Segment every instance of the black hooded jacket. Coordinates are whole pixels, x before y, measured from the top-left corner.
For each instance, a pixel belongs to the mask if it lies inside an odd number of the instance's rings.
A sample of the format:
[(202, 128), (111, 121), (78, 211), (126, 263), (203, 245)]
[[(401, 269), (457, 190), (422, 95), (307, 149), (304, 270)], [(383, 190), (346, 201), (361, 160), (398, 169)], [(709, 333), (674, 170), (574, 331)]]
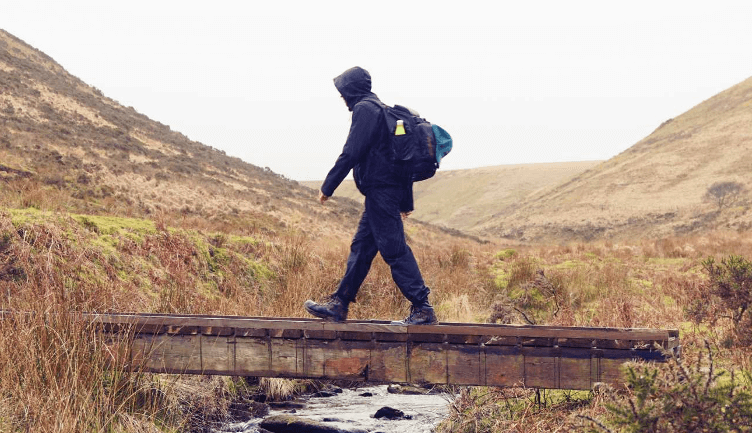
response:
[(349, 109), (353, 114), (349, 133), (342, 152), (329, 172), (321, 188), (322, 193), (330, 197), (352, 169), (356, 186), (362, 194), (367, 195), (370, 189), (378, 187), (397, 187), (405, 190), (400, 207), (401, 212), (413, 211), (412, 183), (399, 177), (395, 173), (387, 152), (389, 142), (381, 102), (375, 94), (371, 92), (371, 77), (367, 71), (359, 67), (352, 67), (334, 79), (335, 86), (344, 99)]

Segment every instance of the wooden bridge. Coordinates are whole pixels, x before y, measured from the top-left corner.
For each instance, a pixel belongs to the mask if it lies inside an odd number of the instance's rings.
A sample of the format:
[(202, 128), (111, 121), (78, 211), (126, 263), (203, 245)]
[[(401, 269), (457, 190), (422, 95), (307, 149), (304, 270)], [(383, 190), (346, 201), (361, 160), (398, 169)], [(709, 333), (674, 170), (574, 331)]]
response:
[(228, 375), (242, 376), (333, 379), (376, 382), (497, 386), (521, 386), (539, 388), (589, 390), (596, 382), (617, 383), (621, 380), (620, 366), (627, 360), (664, 361), (669, 354), (678, 355), (681, 349), (678, 330), (535, 326), (450, 323), (427, 326), (402, 326), (383, 321), (349, 321), (342, 323), (325, 322), (317, 319), (145, 314), (85, 314), (106, 332), (127, 337), (127, 365), (129, 369), (160, 373)]

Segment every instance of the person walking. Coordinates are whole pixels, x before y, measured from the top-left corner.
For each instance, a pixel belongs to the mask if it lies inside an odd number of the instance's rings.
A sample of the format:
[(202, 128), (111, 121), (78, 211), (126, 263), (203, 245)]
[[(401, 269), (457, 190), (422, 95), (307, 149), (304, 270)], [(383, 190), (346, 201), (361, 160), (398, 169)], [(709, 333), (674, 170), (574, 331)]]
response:
[(316, 317), (339, 322), (346, 320), (350, 303), (354, 302), (361, 285), (369, 271), (373, 260), (378, 252), (391, 269), (392, 277), (402, 293), (411, 303), (410, 313), (401, 324), (410, 325), (438, 323), (434, 310), (428, 300), (430, 290), (425, 284), (416, 260), (405, 238), (403, 221), (413, 210), (412, 180), (399, 175), (394, 168), (389, 155), (389, 138), (383, 113), (384, 105), (371, 90), (371, 76), (364, 68), (352, 67), (334, 79), (334, 84), (352, 113), (350, 130), (342, 152), (329, 172), (319, 192), (319, 201), (324, 205), (351, 170), (358, 190), (365, 196), (365, 208), (352, 241), (345, 273), (337, 289), (325, 302), (317, 303), (309, 299), (303, 304), (306, 311)]

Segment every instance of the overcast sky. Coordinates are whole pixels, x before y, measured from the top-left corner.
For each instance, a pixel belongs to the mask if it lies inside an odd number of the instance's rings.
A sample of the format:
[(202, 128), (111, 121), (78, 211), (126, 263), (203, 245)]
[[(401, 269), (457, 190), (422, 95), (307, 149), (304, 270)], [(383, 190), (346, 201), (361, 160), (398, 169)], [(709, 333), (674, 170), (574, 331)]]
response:
[(752, 1), (742, 1), (460, 1), (201, 1), (144, 1), (4, 0), (0, 9), (0, 27), (57, 60), (68, 71), (112, 98), (196, 140), (296, 180), (322, 180), (343, 148), (351, 117), (332, 83), (332, 78), (355, 64), (371, 71), (374, 92), (386, 103), (408, 105), (453, 134), (454, 150), (442, 163), (442, 170), (509, 164), (609, 159), (633, 145), (663, 122), (752, 75)]

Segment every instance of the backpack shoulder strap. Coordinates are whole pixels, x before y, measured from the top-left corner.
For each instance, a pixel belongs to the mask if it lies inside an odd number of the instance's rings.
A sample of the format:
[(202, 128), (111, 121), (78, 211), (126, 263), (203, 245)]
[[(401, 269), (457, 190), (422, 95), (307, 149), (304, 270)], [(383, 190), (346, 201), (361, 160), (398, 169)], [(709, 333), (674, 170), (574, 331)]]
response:
[(373, 104), (382, 109), (386, 109), (387, 108), (386, 104), (385, 104), (379, 100), (369, 97), (367, 97), (363, 99), (362, 98), (361, 102), (369, 102)]
[(365, 98), (360, 101), (363, 102), (368, 102), (376, 106), (380, 109), (381, 116), (380, 116), (383, 120), (386, 129), (389, 130), (390, 127), (387, 112), (391, 108), (385, 104), (381, 101), (377, 99), (369, 97)]

